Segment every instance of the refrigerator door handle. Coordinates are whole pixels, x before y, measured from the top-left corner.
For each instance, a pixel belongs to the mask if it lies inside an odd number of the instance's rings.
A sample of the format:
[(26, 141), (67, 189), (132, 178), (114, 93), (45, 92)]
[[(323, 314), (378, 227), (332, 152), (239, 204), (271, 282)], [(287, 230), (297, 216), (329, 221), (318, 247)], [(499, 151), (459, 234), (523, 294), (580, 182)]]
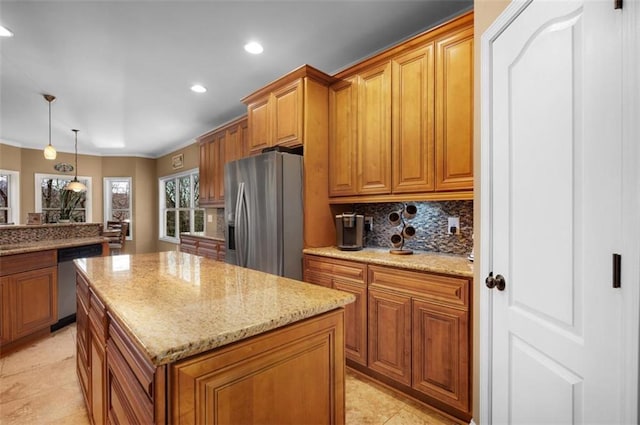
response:
[(236, 206), (235, 227), (236, 231), (235, 236), (237, 261), (237, 265), (246, 267), (247, 261), (247, 230), (246, 215), (245, 184), (243, 182), (238, 184), (238, 190), (236, 202)]

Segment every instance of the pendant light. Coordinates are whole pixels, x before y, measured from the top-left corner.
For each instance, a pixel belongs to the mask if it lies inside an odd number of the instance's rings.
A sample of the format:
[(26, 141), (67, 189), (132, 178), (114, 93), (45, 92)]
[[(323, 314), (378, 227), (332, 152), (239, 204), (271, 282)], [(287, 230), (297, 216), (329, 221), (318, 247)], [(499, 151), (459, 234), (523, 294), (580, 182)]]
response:
[(79, 130), (75, 129), (71, 129), (75, 134), (75, 175), (73, 180), (66, 185), (65, 189), (75, 192), (84, 192), (88, 189), (84, 184), (78, 181), (77, 174), (77, 134)]
[(45, 100), (49, 103), (49, 144), (45, 147), (44, 152), (44, 157), (48, 160), (55, 160), (57, 155), (55, 148), (51, 145), (51, 103), (56, 99), (54, 95), (44, 94), (43, 96)]

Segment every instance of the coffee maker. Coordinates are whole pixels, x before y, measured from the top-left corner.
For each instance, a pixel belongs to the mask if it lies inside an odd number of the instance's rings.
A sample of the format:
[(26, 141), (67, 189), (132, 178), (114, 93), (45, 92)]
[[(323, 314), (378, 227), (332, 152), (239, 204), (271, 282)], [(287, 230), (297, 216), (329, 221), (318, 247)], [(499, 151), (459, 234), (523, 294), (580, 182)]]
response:
[(360, 250), (363, 248), (364, 220), (364, 216), (353, 213), (343, 213), (335, 216), (336, 224), (337, 246), (340, 250), (347, 250), (351, 251)]

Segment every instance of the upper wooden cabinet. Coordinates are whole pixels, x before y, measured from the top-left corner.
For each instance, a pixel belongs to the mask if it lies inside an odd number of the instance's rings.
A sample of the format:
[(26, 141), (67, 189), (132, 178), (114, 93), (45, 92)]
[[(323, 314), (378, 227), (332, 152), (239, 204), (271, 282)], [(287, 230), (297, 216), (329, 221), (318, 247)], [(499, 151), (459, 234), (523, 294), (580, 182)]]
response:
[(357, 192), (361, 194), (382, 194), (389, 193), (391, 189), (391, 121), (391, 63), (387, 62), (358, 74), (358, 86), (357, 143), (356, 147), (357, 169)]
[(327, 94), (317, 90), (313, 85), (327, 86), (331, 80), (330, 76), (308, 65), (304, 65), (246, 97), (243, 101), (247, 106), (249, 136), (248, 141), (249, 150), (248, 155), (258, 154), (265, 148), (275, 146), (297, 147), (305, 144), (305, 139), (309, 136), (305, 132), (309, 112), (321, 107), (326, 110)]
[(329, 85), (334, 81), (332, 77), (308, 65), (303, 65), (253, 93), (242, 100), (247, 105), (248, 119), (248, 134), (246, 155), (259, 154), (264, 148), (276, 146), (297, 147), (303, 146), (304, 153), (303, 158), (304, 224), (304, 247), (319, 247), (335, 244), (335, 219), (329, 204), (328, 142), (329, 122)]
[(393, 59), (392, 64), (393, 83), (392, 120), (393, 133), (392, 138), (392, 193), (430, 192), (434, 190), (434, 118), (434, 46), (432, 42), (424, 46), (410, 51)]
[(329, 108), (330, 112), (329, 125), (329, 141), (330, 145), (329, 154), (329, 162), (331, 169), (329, 176), (329, 196), (339, 196), (356, 195), (357, 191), (356, 148), (357, 126), (357, 114), (358, 106), (357, 101), (358, 77), (354, 76), (334, 84), (329, 92)]
[(444, 37), (436, 41), (436, 182), (436, 190), (456, 190), (473, 189), (473, 68), (474, 54), (473, 39), (474, 35), (473, 28), (466, 28)]
[[(330, 86), (329, 192), (333, 203), (401, 201), (410, 196), (412, 200), (473, 199), (473, 13), (468, 13), (460, 17), (337, 74), (339, 81)], [(344, 157), (351, 154), (355, 159)]]
[(224, 205), (224, 166), (226, 162), (232, 161), (244, 157), (247, 135), (247, 117), (243, 116), (198, 138), (200, 151), (199, 180), (199, 205), (218, 207)]

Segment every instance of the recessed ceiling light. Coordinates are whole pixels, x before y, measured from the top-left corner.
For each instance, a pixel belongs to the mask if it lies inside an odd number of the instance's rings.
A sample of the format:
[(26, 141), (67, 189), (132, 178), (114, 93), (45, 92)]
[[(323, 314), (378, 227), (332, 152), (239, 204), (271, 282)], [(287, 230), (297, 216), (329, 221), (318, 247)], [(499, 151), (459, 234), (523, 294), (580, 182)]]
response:
[(0, 26), (0, 37), (12, 37), (14, 34), (8, 29), (2, 26)]
[(208, 90), (203, 86), (198, 84), (194, 84), (191, 88), (192, 91), (198, 93), (204, 93)]
[(252, 54), (258, 54), (262, 53), (264, 49), (260, 43), (253, 41), (248, 43), (244, 46), (244, 49), (248, 52)]

